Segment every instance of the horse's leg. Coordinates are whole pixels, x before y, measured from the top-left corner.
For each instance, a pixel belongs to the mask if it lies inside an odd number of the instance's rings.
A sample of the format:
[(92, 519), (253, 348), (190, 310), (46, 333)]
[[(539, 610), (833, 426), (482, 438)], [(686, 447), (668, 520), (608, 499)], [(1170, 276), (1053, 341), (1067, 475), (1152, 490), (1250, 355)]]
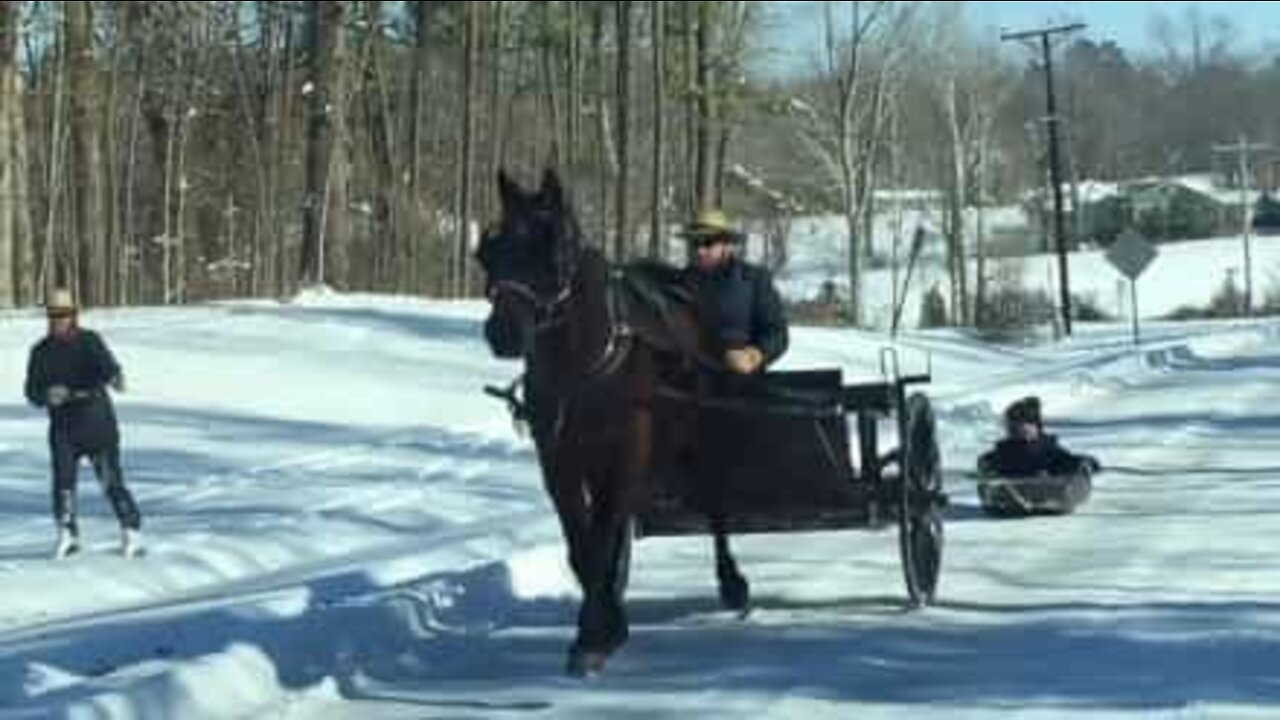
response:
[(719, 594), (722, 605), (745, 616), (749, 608), (750, 600), (750, 591), (748, 582), (739, 570), (736, 560), (731, 551), (724, 513), (713, 513), (710, 518), (710, 522), (714, 538), (715, 560)]
[(652, 423), (651, 411), (645, 402), (635, 405), (629, 419), (629, 432), (624, 443), (605, 452), (610, 461), (593, 477), (589, 553), (592, 559), (591, 586), (584, 588), (584, 599), (579, 618), (579, 638), (570, 657), (570, 671), (597, 672), (608, 656), (624, 644), (629, 636), (629, 624), (625, 607), (625, 594), (629, 577), (634, 513), (647, 494), (651, 461)]
[(578, 615), (578, 634), (569, 652), (568, 672), (578, 675), (598, 672), (609, 655), (626, 641), (628, 630), (619, 590), (620, 564), (626, 549), (623, 531), (627, 524), (618, 520), (617, 499), (609, 496), (607, 484), (593, 483), (589, 527), (584, 544), (583, 598)]
[(605, 643), (599, 639), (602, 635), (601, 584), (599, 525), (595, 521), (597, 496), (587, 483), (587, 460), (583, 455), (591, 449), (580, 445), (569, 449), (561, 445), (556, 454), (544, 467), (548, 469), (545, 479), (547, 489), (555, 507), (566, 545), (568, 562), (578, 582), (582, 595), (579, 607), (577, 636), (569, 648), (566, 669), (570, 674), (582, 675), (599, 670), (608, 652), (604, 649)]
[[(580, 587), (585, 587), (588, 563), (585, 555), (589, 525), (589, 512), (583, 475), (584, 469), (576, 448), (555, 442), (539, 442), (538, 447), (540, 465), (543, 469), (545, 488), (557, 514), (566, 548), (567, 561)], [(548, 437), (553, 435), (547, 430)]]

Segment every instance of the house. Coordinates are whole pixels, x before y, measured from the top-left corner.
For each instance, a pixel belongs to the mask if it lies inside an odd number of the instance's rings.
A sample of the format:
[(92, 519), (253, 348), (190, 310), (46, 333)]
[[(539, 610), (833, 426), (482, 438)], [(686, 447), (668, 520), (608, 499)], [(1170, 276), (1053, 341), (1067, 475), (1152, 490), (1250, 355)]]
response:
[(1079, 235), (1100, 245), (1107, 245), (1131, 226), (1155, 242), (1206, 238), (1239, 233), (1241, 228), (1241, 209), (1244, 203), (1259, 203), (1263, 195), (1255, 190), (1243, 194), (1240, 189), (1228, 187), (1219, 177), (1208, 174), (1133, 179), (1114, 184), (1115, 191), (1092, 197), (1082, 197)]

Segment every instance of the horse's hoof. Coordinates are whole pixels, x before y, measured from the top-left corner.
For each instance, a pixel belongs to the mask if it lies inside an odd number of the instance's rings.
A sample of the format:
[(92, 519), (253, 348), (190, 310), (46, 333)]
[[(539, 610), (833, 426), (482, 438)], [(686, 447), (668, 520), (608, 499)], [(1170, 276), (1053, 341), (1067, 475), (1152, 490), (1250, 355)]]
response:
[(574, 649), (570, 651), (566, 667), (566, 673), (572, 677), (587, 678), (599, 675), (602, 672), (609, 654), (602, 651), (585, 651)]
[(749, 585), (746, 580), (740, 577), (722, 578), (719, 584), (719, 591), (721, 603), (724, 608), (735, 612), (744, 617), (749, 613), (750, 605), (750, 594)]

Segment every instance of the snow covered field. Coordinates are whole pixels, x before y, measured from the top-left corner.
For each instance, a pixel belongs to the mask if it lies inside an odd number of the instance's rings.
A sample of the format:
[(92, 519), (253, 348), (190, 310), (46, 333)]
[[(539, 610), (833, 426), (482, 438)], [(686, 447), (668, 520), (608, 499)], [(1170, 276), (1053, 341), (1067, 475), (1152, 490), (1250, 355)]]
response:
[[(117, 557), (114, 521), (86, 467), (80, 493), (87, 553), (54, 563), (43, 415), (20, 400), (27, 349), (44, 330), (36, 313), (5, 313), (0, 329), (0, 535), (0, 720), (35, 718), (651, 718), (1280, 717), (1280, 323), (1152, 324), (1141, 352), (1131, 349), (1127, 325), (1086, 326), (1068, 343), (1015, 350), (982, 346), (959, 333), (908, 334), (898, 344), (909, 367), (930, 353), (951, 508), (938, 606), (907, 613), (894, 534), (851, 532), (740, 538), (735, 544), (758, 601), (752, 616), (740, 621), (718, 610), (708, 539), (652, 539), (638, 543), (631, 578), (632, 639), (601, 677), (584, 683), (561, 676), (563, 650), (572, 634), (576, 597), (530, 447), (480, 386), (512, 378), (517, 367), (491, 359), (477, 332), (483, 306), (367, 297), (311, 296), (292, 304), (256, 303), (87, 313), (83, 324), (101, 330), (127, 371), (131, 391), (117, 399), (125, 438), (125, 473), (142, 507), (148, 555), (135, 561)], [(1106, 466), (1090, 502), (1072, 517), (1018, 521), (987, 520), (963, 474), (997, 433), (1002, 404), (1030, 391), (1042, 395), (1048, 420), (1069, 447), (1097, 454)], [(797, 329), (786, 367), (841, 366), (850, 377), (873, 377), (884, 336), (851, 331)]]
[[(1244, 241), (1237, 236), (1159, 245), (1159, 254), (1138, 280), (1138, 314), (1141, 319), (1164, 318), (1182, 306), (1205, 308), (1230, 275), (1241, 292), (1244, 288)], [(824, 281), (832, 279), (843, 294), (846, 288), (845, 229), (839, 218), (798, 218), (791, 227), (792, 257), (778, 275), (783, 294), (794, 300), (816, 298)], [(1089, 299), (1103, 312), (1120, 322), (1132, 317), (1129, 282), (1108, 263), (1102, 250), (1072, 253), (1068, 264), (1072, 294)], [(1007, 276), (1019, 278), (1025, 291), (1042, 291), (1056, 301), (1058, 294), (1058, 259), (1054, 254), (989, 260), (987, 275), (994, 281)], [(945, 291), (950, 286), (942, 250), (933, 243), (927, 249), (912, 275), (903, 317), (905, 327), (917, 327), (921, 296), (935, 284)], [(1260, 305), (1269, 293), (1280, 295), (1280, 237), (1251, 237), (1250, 248), (1255, 305)], [(903, 285), (902, 270), (883, 269), (869, 270), (864, 279), (867, 322), (882, 329), (890, 327), (894, 284)], [(877, 254), (889, 259), (894, 228), (878, 225)], [(930, 227), (925, 219), (908, 216), (900, 260), (904, 269), (911, 228), (917, 220)], [(970, 263), (971, 279), (977, 265)]]

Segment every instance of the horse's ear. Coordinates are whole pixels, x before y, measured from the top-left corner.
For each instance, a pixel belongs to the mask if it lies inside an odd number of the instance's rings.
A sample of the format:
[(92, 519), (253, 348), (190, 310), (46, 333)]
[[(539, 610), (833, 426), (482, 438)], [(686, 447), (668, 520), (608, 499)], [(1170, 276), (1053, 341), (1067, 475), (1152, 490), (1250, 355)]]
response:
[(521, 196), (521, 189), (505, 170), (505, 168), (501, 168), (498, 172), (499, 197), (504, 207), (510, 207), (515, 200)]
[(564, 194), (562, 185), (557, 172), (552, 168), (549, 167), (544, 170), (540, 192), (543, 198), (554, 207), (558, 209), (564, 207)]

